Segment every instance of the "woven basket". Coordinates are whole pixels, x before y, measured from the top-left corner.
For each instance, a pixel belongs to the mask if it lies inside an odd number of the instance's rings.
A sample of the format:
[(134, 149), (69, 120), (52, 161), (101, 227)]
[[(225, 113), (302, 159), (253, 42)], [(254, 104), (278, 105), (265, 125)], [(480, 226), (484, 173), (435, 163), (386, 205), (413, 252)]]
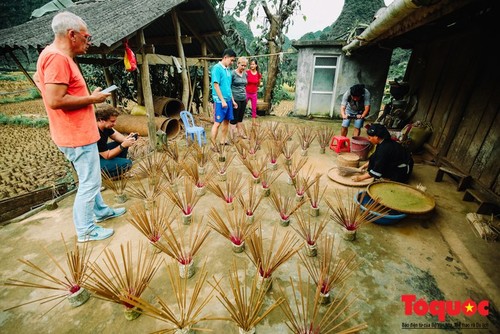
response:
[(348, 152), (342, 152), (344, 153), (339, 153), (337, 157), (337, 162), (338, 166), (353, 167), (358, 167), (359, 160), (359, 156), (357, 154)]

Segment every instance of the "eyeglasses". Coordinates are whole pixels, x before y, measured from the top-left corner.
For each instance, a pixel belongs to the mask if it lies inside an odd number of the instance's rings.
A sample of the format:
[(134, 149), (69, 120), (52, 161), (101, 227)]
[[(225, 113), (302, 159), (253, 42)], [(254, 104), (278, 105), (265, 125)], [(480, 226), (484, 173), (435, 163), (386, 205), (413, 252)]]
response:
[(245, 64), (238, 64), (238, 65), (243, 67), (247, 67), (247, 65)]
[(80, 32), (76, 31), (73, 31), (76, 33), (81, 35), (85, 38), (87, 42), (91, 42), (92, 38), (92, 35), (88, 34), (84, 34)]

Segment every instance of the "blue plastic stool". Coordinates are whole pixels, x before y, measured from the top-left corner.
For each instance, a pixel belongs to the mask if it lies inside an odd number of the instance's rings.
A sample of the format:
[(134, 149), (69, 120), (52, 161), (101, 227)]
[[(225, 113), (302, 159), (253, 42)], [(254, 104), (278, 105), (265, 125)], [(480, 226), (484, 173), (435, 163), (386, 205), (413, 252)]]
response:
[(196, 126), (194, 120), (193, 115), (188, 111), (180, 111), (180, 116), (184, 126), (185, 130), (186, 140), (190, 137), (194, 142), (194, 136), (197, 136), (198, 143), (200, 147), (207, 142), (205, 129), (201, 126)]

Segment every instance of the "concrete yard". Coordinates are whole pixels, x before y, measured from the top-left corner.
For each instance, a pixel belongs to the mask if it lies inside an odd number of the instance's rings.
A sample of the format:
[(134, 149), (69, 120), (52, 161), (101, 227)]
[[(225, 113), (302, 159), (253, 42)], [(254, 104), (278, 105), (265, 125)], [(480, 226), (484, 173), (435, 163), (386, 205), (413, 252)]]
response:
[[(435, 210), (425, 217), (410, 216), (393, 225), (366, 224), (359, 229), (355, 242), (342, 241), (341, 247), (356, 252), (360, 267), (347, 280), (347, 287), (352, 288), (358, 298), (351, 306), (351, 310), (359, 312), (350, 323), (355, 324), (365, 322), (369, 326), (363, 333), (405, 333), (409, 332), (440, 333), (445, 331), (453, 333), (499, 333), (500, 275), (498, 268), (500, 257), (500, 243), (485, 241), (475, 235), (465, 216), (469, 212), (475, 212), (477, 203), (462, 201), (463, 193), (456, 190), (456, 182), (445, 176), (442, 182), (433, 182), (438, 168), (417, 155), (411, 185), (423, 185), (436, 202)], [(0, 333), (149, 333), (171, 328), (168, 324), (144, 315), (132, 321), (125, 320), (123, 306), (91, 297), (88, 303), (73, 309), (66, 300), (51, 310), (52, 304), (31, 303), (8, 311), (4, 309), (50, 295), (49, 290), (2, 286), (0, 292), (1, 307), (0, 318)], [(3, 284), (8, 278), (33, 281), (22, 269), (28, 269), (17, 260), (27, 259), (52, 272), (56, 270), (42, 248), (48, 249), (59, 260), (64, 262), (64, 249), (60, 233), (69, 241), (75, 234), (72, 219), (73, 194), (59, 201), (59, 207), (53, 211), (42, 210), (22, 220), (3, 226), (0, 232), (1, 253), (0, 260), (0, 280)], [(203, 263), (206, 259), (209, 282), (226, 274), (233, 258), (251, 278), (255, 273), (255, 268), (245, 253), (233, 253), (226, 239), (213, 230), (195, 258), (196, 274), (187, 281), (191, 287), (200, 274)], [(405, 314), (405, 305), (402, 300), (402, 295), (412, 295), (429, 303), (433, 301), (488, 302), (490, 315), (484, 316), (473, 311), (474, 315), (448, 315), (443, 322), (437, 317), (422, 311), (423, 302), (417, 302), (410, 315)], [(124, 216), (103, 222), (102, 226), (115, 228), (115, 235), (106, 241), (91, 242), (93, 260), (107, 246), (118, 256), (119, 245), (131, 241), (134, 245), (147, 240), (126, 220), (131, 217), (128, 211)], [(329, 179), (326, 172), (336, 164), (336, 153), (327, 148), (326, 154), (320, 154), (316, 140), (309, 149), (306, 169), (310, 165), (320, 174), (322, 187), (328, 186), (325, 197), (334, 203), (334, 189), (341, 189), (347, 196), (364, 188), (348, 188)], [(272, 289), (266, 298), (266, 305), (270, 305), (279, 291), (279, 286), (284, 289), (288, 300), (292, 300), (291, 280), (298, 282), (297, 264), (301, 262), (297, 254), (276, 270)], [(273, 228), (277, 225), (279, 239), (288, 231), (295, 235), (293, 228), (278, 225), (278, 215), (266, 197), (257, 211), (261, 218), (265, 242), (270, 240)], [(166, 269), (163, 264), (142, 297), (154, 304), (154, 293), (173, 305), (174, 301)], [(256, 326), (256, 334), (289, 333), (283, 312), (278, 308)], [(207, 191), (195, 208), (193, 225), (208, 222), (208, 213), (212, 207), (222, 208), (223, 201)], [(229, 320), (201, 321), (200, 327), (212, 329), (214, 333), (238, 333), (238, 327)], [(222, 317), (229, 316), (215, 294), (202, 313)], [(287, 177), (280, 158), (280, 170), (284, 170), (271, 190), (293, 195), (293, 187), (287, 184)], [(245, 180), (251, 176), (237, 157), (230, 168), (244, 174)], [(293, 119), (290, 125), (323, 125), (332, 123), (306, 121)], [(106, 203), (115, 206), (113, 193), (108, 189), (102, 192)], [(338, 234), (340, 228), (330, 221), (324, 233)], [(310, 218), (314, 221), (330, 215), (323, 200), (319, 217)], [(301, 264), (301, 278), (306, 284), (309, 274)], [(137, 199), (130, 199), (123, 205), (128, 208), (141, 202)], [(173, 261), (165, 254), (160, 254), (168, 264)], [(263, 116), (261, 124), (276, 118)], [(179, 137), (179, 145), (185, 146), (182, 133)], [(207, 283), (202, 294), (208, 293), (211, 288)], [(223, 279), (223, 284), (229, 288), (228, 280)]]

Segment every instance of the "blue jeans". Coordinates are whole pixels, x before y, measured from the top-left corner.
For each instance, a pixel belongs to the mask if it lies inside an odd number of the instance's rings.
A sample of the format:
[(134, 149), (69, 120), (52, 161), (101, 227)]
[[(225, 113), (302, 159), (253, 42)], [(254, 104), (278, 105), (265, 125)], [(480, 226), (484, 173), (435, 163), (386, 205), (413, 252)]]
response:
[[(124, 173), (129, 170), (132, 166), (132, 160), (125, 158), (127, 157), (128, 149), (124, 149), (119, 155), (114, 158), (110, 159), (105, 159), (100, 156), (100, 166), (101, 170), (107, 172), (109, 176), (114, 177), (118, 176), (120, 174)], [(107, 144), (108, 151), (117, 147), (120, 143), (114, 141)]]
[[(354, 122), (354, 127), (360, 130), (364, 123), (364, 119), (355, 119)], [(350, 118), (346, 119), (344, 119), (343, 118), (341, 127), (349, 127), (351, 120)], [(352, 115), (348, 114), (349, 117), (354, 117), (357, 115)]]
[(113, 213), (113, 210), (105, 204), (100, 192), (101, 182), (101, 177), (99, 159), (99, 155), (96, 142), (88, 145), (74, 148), (66, 147), (58, 147), (59, 149), (73, 165), (78, 176), (79, 184), (73, 207), (73, 219), (77, 235), (84, 236), (95, 227), (94, 219), (94, 215), (98, 217), (104, 217)]

